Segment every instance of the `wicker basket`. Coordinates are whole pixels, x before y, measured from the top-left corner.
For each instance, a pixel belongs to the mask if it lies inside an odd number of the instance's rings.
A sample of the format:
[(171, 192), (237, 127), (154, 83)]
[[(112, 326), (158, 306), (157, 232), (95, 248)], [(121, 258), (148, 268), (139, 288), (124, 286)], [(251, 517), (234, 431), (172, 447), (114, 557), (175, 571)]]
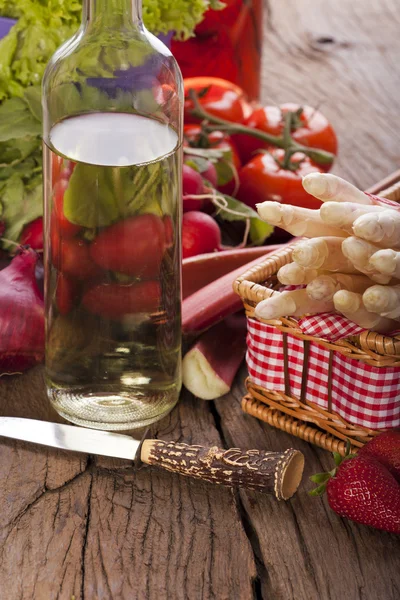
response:
[[(285, 342), (283, 346), (283, 365), (285, 392), (268, 389), (255, 384), (248, 378), (246, 382), (248, 394), (243, 398), (242, 407), (244, 411), (278, 428), (325, 449), (344, 454), (347, 440), (351, 441), (353, 448), (361, 447), (381, 431), (352, 424), (331, 410), (329, 402), (327, 410), (308, 400), (305, 396), (307, 385), (307, 349), (310, 343), (316, 343), (329, 351), (328, 398), (331, 390), (331, 358), (334, 353), (339, 353), (351, 359), (355, 359), (375, 367), (400, 367), (400, 336), (389, 337), (366, 330), (359, 335), (333, 342), (304, 334), (300, 329), (297, 321), (290, 317), (270, 321), (256, 320), (274, 327), (283, 333), (284, 343), (288, 335), (303, 341), (305, 354), (300, 397), (291, 394), (289, 378), (289, 358)], [(254, 318), (254, 309), (258, 302), (270, 296), (270, 289), (276, 282), (276, 273), (281, 266), (291, 262), (293, 243), (246, 272), (234, 282), (234, 288), (237, 294), (241, 296), (248, 318)], [(400, 173), (385, 180), (385, 191), (378, 185), (371, 192), (392, 200), (400, 201)]]

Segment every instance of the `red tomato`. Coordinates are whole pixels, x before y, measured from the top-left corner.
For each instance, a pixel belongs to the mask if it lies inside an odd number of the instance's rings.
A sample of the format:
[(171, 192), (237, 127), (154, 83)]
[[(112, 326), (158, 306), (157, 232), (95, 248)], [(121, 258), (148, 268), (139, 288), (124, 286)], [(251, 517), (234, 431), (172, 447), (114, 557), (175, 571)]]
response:
[(52, 250), (52, 258), (54, 266), (65, 275), (80, 280), (90, 279), (98, 276), (101, 272), (99, 268), (93, 261), (89, 253), (89, 246), (85, 241), (78, 239), (65, 239), (61, 238), (57, 244), (57, 236), (54, 235), (52, 241), (54, 244), (54, 251)]
[(317, 208), (321, 207), (321, 202), (306, 192), (302, 185), (302, 178), (306, 175), (313, 172), (322, 172), (321, 168), (311, 162), (309, 158), (300, 153), (296, 153), (292, 158), (293, 162), (304, 159), (295, 171), (285, 170), (279, 166), (275, 159), (281, 161), (285, 152), (280, 149), (272, 149), (270, 154), (266, 153), (260, 154), (255, 157), (243, 167), (239, 173), (240, 185), (237, 196), (242, 202), (256, 209), (256, 204), (266, 201), (275, 201), (287, 204), (291, 204), (308, 208)]
[[(292, 138), (299, 143), (309, 147), (322, 149), (337, 155), (337, 138), (333, 127), (322, 113), (308, 106), (303, 106), (303, 111), (294, 130), (292, 130)], [(288, 103), (280, 106), (267, 106), (255, 110), (246, 120), (245, 124), (249, 127), (263, 131), (269, 134), (278, 136), (283, 134), (283, 120), (282, 115), (290, 111), (296, 112), (299, 108), (298, 104)], [(269, 145), (254, 137), (243, 135), (235, 135), (234, 140), (238, 147), (240, 155), (244, 163), (249, 161), (253, 157), (253, 153), (259, 149), (266, 149)]]
[(72, 279), (63, 273), (59, 273), (57, 278), (56, 295), (56, 302), (58, 311), (61, 315), (65, 315), (69, 314), (76, 304), (79, 297), (80, 288), (76, 281)]
[(92, 243), (90, 249), (90, 254), (95, 263), (101, 268), (139, 277), (155, 278), (158, 274), (165, 248), (165, 231), (164, 224), (161, 218), (153, 214), (141, 214), (119, 222), (104, 229)]
[(65, 217), (63, 206), (65, 192), (68, 186), (68, 179), (60, 179), (53, 188), (53, 210), (55, 226), (59, 230), (60, 237), (67, 238), (73, 237), (81, 230), (80, 226), (72, 223)]
[(191, 77), (184, 80), (185, 103), (184, 104), (184, 117), (185, 123), (198, 123), (200, 119), (197, 119), (190, 114), (193, 109), (193, 103), (189, 96), (189, 90), (193, 89), (200, 95), (199, 100), (200, 104), (206, 111), (215, 116), (229, 121), (239, 123), (243, 122), (248, 114), (249, 106), (246, 100), (243, 90), (231, 82), (222, 79), (211, 77)]
[(82, 302), (86, 309), (92, 313), (111, 319), (119, 319), (129, 314), (140, 313), (153, 313), (157, 311), (160, 305), (161, 297), (161, 290), (158, 281), (143, 281), (138, 283), (124, 284), (115, 283), (95, 285), (84, 294)]
[[(225, 153), (231, 152), (233, 167), (238, 171), (242, 164), (236, 147), (230, 136), (222, 132), (218, 131), (213, 132), (204, 136), (200, 125), (193, 124), (189, 124), (184, 126), (184, 147), (194, 147), (218, 149)], [(216, 187), (225, 194), (232, 194), (235, 187), (235, 181), (234, 174), (232, 171), (232, 179), (224, 185)]]
[(216, 10), (210, 9), (206, 11), (203, 21), (197, 26), (195, 31), (196, 35), (209, 35), (218, 31), (221, 26), (228, 27), (232, 26), (237, 19), (243, 6), (242, 0), (224, 0), (225, 8), (222, 10)]

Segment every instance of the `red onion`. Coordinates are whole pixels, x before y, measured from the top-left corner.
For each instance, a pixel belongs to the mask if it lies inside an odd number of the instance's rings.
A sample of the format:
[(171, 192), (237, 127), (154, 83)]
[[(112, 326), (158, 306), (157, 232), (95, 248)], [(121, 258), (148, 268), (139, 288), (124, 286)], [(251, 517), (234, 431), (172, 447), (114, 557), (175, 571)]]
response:
[(0, 271), (0, 375), (19, 373), (42, 361), (44, 356), (44, 304), (38, 290), (35, 278), (35, 272), (38, 256), (34, 250), (21, 248), (8, 267)]

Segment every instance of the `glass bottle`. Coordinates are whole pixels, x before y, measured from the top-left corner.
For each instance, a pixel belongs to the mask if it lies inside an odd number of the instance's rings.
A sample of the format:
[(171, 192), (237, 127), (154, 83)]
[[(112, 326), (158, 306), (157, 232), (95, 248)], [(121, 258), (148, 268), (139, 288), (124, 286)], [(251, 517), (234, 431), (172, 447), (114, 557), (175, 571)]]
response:
[(129, 430), (147, 425), (166, 415), (178, 401), (181, 384), (181, 282), (180, 278), (181, 162), (183, 90), (181, 74), (170, 51), (142, 25), (140, 0), (84, 0), (82, 25), (76, 35), (59, 49), (50, 61), (43, 80), (45, 211), (46, 380), (49, 399), (59, 414), (77, 424), (106, 430)]
[(263, 7), (263, 0), (224, 0), (225, 8), (221, 10), (208, 10), (203, 21), (198, 25), (195, 31), (195, 36), (184, 42), (177, 40), (172, 40), (172, 51), (177, 60), (185, 78), (200, 76), (210, 76), (229, 80), (239, 86), (244, 90), (251, 101), (259, 101), (261, 66)]

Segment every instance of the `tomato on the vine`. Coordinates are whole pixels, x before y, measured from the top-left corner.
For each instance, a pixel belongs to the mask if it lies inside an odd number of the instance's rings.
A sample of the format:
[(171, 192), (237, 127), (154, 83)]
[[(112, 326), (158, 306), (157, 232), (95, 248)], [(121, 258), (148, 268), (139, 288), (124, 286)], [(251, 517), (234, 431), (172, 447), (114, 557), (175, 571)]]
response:
[(200, 105), (209, 113), (214, 116), (224, 119), (231, 122), (242, 123), (246, 118), (251, 110), (246, 100), (245, 95), (242, 89), (234, 84), (226, 80), (217, 78), (216, 77), (193, 77), (184, 79), (184, 90), (185, 94), (184, 111), (184, 119), (185, 123), (197, 123), (201, 120), (192, 115), (191, 112), (194, 108), (193, 103), (189, 96), (189, 91), (194, 90), (197, 94)]
[(284, 156), (284, 151), (276, 148), (264, 153), (260, 153), (245, 165), (239, 172), (240, 185), (237, 196), (240, 200), (255, 209), (257, 204), (266, 201), (274, 201), (314, 209), (321, 207), (321, 202), (306, 192), (302, 185), (302, 178), (309, 173), (322, 172), (321, 168), (310, 161), (308, 157), (301, 153), (296, 153), (291, 157), (292, 169), (285, 169), (281, 166)]
[[(279, 136), (283, 134), (283, 115), (288, 112), (298, 112), (291, 133), (293, 139), (300, 144), (309, 147), (316, 148), (337, 154), (338, 144), (336, 134), (328, 119), (319, 111), (309, 106), (302, 106), (291, 103), (287, 103), (280, 106), (267, 106), (254, 110), (246, 120), (245, 125), (272, 135)], [(250, 160), (258, 149), (266, 149), (268, 144), (254, 137), (240, 134), (233, 136), (242, 159), (244, 163)]]

